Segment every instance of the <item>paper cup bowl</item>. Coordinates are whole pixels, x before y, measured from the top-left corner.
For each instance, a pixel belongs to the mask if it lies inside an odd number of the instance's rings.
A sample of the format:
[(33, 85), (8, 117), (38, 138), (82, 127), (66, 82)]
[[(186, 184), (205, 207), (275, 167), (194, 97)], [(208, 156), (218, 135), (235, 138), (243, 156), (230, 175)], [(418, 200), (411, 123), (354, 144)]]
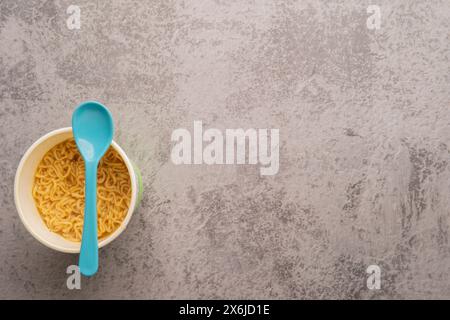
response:
[[(50, 231), (45, 224), (39, 213), (32, 195), (32, 189), (34, 181), (34, 176), (38, 165), (46, 152), (59, 143), (69, 138), (73, 137), (72, 132), (72, 128), (68, 127), (52, 131), (39, 139), (26, 151), (20, 162), (15, 176), (14, 193), (16, 207), (21, 220), (28, 231), (40, 242), (48, 247), (61, 252), (70, 253), (79, 253), (81, 243), (74, 242), (67, 240), (58, 234)], [(103, 247), (118, 237), (125, 229), (142, 194), (142, 185), (139, 171), (133, 165), (123, 150), (113, 140), (112, 147), (120, 154), (126, 165), (130, 176), (131, 184), (131, 200), (129, 208), (125, 218), (121, 225), (111, 234), (99, 241), (99, 248)]]

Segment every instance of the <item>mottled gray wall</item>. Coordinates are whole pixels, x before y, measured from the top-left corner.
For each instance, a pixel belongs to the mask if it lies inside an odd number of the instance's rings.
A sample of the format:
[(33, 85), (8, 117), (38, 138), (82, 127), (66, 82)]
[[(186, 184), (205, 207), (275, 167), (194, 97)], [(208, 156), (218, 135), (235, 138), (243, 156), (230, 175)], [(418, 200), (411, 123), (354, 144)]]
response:
[[(99, 1), (0, 1), (0, 131), (2, 155), (0, 169), (0, 298), (450, 298), (450, 151), (450, 1), (373, 0), (349, 1)], [(67, 291), (65, 267), (76, 262), (78, 257), (52, 251), (37, 242), (22, 226), (13, 203), (13, 181), (17, 164), (26, 149), (39, 137), (54, 129), (70, 125), (71, 112), (79, 102), (94, 98), (106, 104), (114, 114), (117, 131), (115, 138), (142, 170), (145, 187), (144, 199), (124, 235), (100, 251), (101, 270), (93, 279), (82, 279), (82, 290)], [(169, 158), (171, 131), (182, 126), (192, 130), (193, 120), (202, 120), (207, 128), (280, 128), (280, 172), (274, 176), (260, 177), (258, 166), (174, 166)], [(373, 263), (382, 267), (382, 290), (372, 292), (366, 288), (366, 267)], [(66, 9), (71, 3), (81, 6), (81, 30), (68, 30)], [(381, 6), (381, 29), (369, 30), (366, 26), (368, 4)]]

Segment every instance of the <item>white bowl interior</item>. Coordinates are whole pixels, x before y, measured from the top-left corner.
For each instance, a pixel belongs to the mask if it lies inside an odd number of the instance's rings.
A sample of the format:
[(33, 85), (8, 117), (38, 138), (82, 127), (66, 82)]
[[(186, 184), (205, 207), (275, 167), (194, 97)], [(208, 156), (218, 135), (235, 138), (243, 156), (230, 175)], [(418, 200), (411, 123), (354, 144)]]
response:
[[(15, 199), (18, 212), (27, 230), (38, 240), (42, 243), (51, 248), (59, 251), (71, 253), (78, 253), (80, 250), (80, 243), (69, 241), (65, 239), (61, 236), (51, 231), (47, 228), (38, 211), (32, 195), (32, 188), (34, 181), (34, 174), (39, 163), (47, 151), (57, 144), (73, 136), (71, 128), (65, 128), (51, 132), (34, 143), (28, 150), (23, 157), (20, 163), (16, 174), (15, 185)], [(99, 241), (99, 248), (110, 242), (120, 234), (125, 228), (129, 220), (135, 205), (136, 197), (136, 181), (133, 167), (123, 151), (114, 141), (112, 146), (117, 150), (124, 160), (128, 168), (132, 184), (132, 197), (129, 210), (123, 223), (115, 232)]]

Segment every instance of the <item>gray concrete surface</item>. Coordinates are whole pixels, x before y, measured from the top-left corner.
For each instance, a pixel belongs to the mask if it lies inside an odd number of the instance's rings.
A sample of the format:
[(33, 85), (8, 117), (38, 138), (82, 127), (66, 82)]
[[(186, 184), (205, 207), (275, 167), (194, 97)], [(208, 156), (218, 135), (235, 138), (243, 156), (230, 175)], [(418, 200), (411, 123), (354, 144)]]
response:
[[(450, 151), (450, 2), (397, 0), (309, 1), (29, 1), (1, 0), (0, 5), (0, 131), (2, 155), (0, 169), (0, 298), (279, 298), (314, 299), (450, 298)], [(79, 102), (94, 98), (108, 105), (116, 119), (116, 139), (142, 170), (145, 186), (144, 199), (124, 234), (100, 252), (101, 270), (93, 279), (82, 279), (82, 291), (66, 289), (66, 266), (76, 263), (78, 257), (52, 251), (37, 242), (20, 223), (13, 201), (13, 180), (17, 164), (26, 149), (39, 137), (54, 129), (70, 125), (71, 112)], [(170, 160), (170, 132), (179, 127), (192, 128), (193, 120), (202, 120), (207, 128), (280, 128), (280, 172), (275, 176), (261, 177), (257, 166), (174, 166)], [(375, 263), (382, 269), (381, 290), (371, 291), (366, 288), (366, 268)], [(81, 6), (81, 30), (68, 30), (66, 9), (71, 3)], [(381, 29), (372, 31), (365, 26), (370, 3), (381, 6)]]

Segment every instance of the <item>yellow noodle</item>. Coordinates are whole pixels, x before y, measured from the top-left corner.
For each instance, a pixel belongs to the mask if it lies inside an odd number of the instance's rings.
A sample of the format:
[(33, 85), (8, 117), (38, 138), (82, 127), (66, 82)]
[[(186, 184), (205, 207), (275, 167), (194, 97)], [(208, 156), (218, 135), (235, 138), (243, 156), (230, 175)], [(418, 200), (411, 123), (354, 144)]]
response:
[[(82, 235), (84, 208), (85, 179), (84, 172), (84, 161), (79, 153), (73, 137), (58, 144), (46, 153), (36, 169), (32, 194), (39, 212), (46, 226), (53, 232), (57, 233), (69, 241), (80, 242)], [(98, 226), (98, 239), (103, 238), (114, 232), (122, 223), (128, 211), (131, 199), (131, 183), (127, 167), (118, 153), (111, 146), (100, 162), (98, 169), (97, 182), (97, 204)]]

